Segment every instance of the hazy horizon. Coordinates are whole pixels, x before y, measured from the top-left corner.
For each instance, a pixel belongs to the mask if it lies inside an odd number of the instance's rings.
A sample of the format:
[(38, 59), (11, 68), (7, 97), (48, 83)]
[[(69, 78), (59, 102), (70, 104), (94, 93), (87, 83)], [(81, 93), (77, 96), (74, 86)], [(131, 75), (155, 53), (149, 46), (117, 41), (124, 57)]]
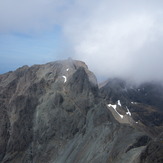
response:
[(0, 73), (11, 71), (24, 65), (42, 64), (52, 61), (65, 59), (69, 57), (75, 59), (84, 61), (101, 82), (104, 79), (112, 78), (116, 77), (135, 81), (139, 83), (147, 81), (163, 81), (163, 66), (162, 62), (163, 58), (163, 48), (162, 44), (163, 40), (163, 9), (162, 11), (163, 1), (159, 0), (155, 1), (151, 0), (139, 0), (135, 1), (125, 0), (103, 0), (99, 1), (95, 0), (59, 0), (30, 0), (26, 1), (16, 0), (15, 1), (9, 0), (0, 2)]

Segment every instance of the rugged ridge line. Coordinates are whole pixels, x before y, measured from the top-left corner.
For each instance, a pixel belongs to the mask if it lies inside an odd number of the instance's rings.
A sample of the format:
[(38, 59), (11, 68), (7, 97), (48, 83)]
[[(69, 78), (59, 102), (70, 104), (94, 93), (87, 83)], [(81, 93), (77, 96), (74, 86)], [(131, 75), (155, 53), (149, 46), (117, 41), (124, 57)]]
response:
[[(136, 125), (132, 123), (121, 123), (117, 121), (113, 113), (107, 105), (117, 105), (118, 112), (125, 114), (124, 106), (131, 102), (129, 98), (130, 94), (123, 95), (119, 89), (115, 99), (115, 87), (108, 88), (108, 83), (99, 89), (95, 75), (89, 71), (87, 65), (83, 62), (69, 59), (67, 60), (52, 62), (42, 65), (35, 65), (31, 67), (24, 66), (14, 71), (0, 75), (0, 162), (5, 163), (75, 163), (91, 163), (108, 162), (121, 163), (132, 162), (139, 163), (143, 162), (148, 163), (152, 160), (155, 162), (161, 161), (162, 146), (159, 142), (163, 136), (157, 138), (149, 129), (151, 125), (145, 124), (150, 120), (146, 120), (140, 125)], [(151, 127), (161, 135), (162, 130), (161, 126), (162, 122), (158, 120), (158, 126)], [(158, 143), (160, 148), (154, 153), (150, 153), (151, 149), (157, 148)], [(144, 105), (136, 107), (138, 109), (148, 110)], [(137, 118), (142, 117), (136, 113), (133, 117), (133, 122)], [(117, 100), (121, 100), (123, 106), (118, 106)], [(159, 112), (162, 105), (160, 103)], [(131, 109), (131, 114), (135, 113)]]

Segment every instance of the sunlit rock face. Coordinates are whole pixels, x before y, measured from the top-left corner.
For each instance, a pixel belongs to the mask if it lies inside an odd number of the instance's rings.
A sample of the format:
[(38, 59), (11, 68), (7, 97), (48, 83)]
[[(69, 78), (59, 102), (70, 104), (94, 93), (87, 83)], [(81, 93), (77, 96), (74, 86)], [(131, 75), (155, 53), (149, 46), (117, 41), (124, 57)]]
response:
[[(160, 144), (159, 148), (156, 152), (151, 154), (149, 150), (154, 149), (162, 137), (155, 138), (162, 133), (162, 122), (161, 118), (154, 115), (160, 113), (162, 104), (160, 99), (159, 106), (145, 100), (141, 100), (138, 94), (134, 92), (128, 93), (122, 93), (121, 86), (118, 85), (119, 81), (109, 85), (109, 82), (99, 89), (95, 75), (90, 71), (84, 62), (69, 59), (67, 60), (53, 62), (42, 65), (35, 65), (31, 67), (24, 66), (13, 72), (9, 72), (0, 76), (0, 162), (5, 163), (96, 163), (104, 163), (111, 162), (120, 163), (133, 162), (137, 163), (142, 162), (149, 162), (153, 157), (155, 162), (161, 160), (162, 145)], [(152, 131), (158, 132), (157, 136)], [(124, 83), (122, 89), (126, 88)], [(139, 114), (141, 109), (143, 114)], [(155, 118), (149, 118), (149, 115)], [(150, 119), (154, 120), (150, 123)]]

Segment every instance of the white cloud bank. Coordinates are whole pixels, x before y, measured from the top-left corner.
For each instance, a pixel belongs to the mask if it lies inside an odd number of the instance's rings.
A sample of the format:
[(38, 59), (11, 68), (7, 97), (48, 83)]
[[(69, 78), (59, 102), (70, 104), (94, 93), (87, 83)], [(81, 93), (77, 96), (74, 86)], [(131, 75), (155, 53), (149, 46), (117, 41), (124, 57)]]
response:
[(139, 0), (135, 1), (127, 0), (100, 0), (102, 1), (94, 0), (68, 0), (70, 1), (62, 0), (30, 0), (26, 1), (18, 0), (8, 0), (0, 2), (1, 9), (0, 12), (0, 18), (1, 26), (0, 31), (8, 31), (17, 30), (25, 32), (34, 31), (52, 28), (55, 24), (59, 24), (62, 28), (65, 36), (65, 40), (68, 40), (71, 49), (74, 53), (73, 57), (77, 59), (84, 60), (95, 74), (100, 77), (108, 78), (111, 77), (120, 77), (135, 80), (139, 82), (150, 80), (163, 80), (163, 63), (162, 65), (163, 57), (163, 12), (162, 8), (163, 4), (163, 0)]
[(57, 24), (59, 19), (60, 19), (61, 14), (60, 13), (63, 7), (68, 7), (69, 3), (64, 0), (1, 0), (0, 3), (0, 33), (16, 32), (20, 32), (29, 34), (33, 34), (37, 32), (39, 33), (43, 30), (48, 30), (53, 28), (55, 24)]
[(102, 1), (100, 5), (96, 6), (96, 10), (90, 10), (88, 16), (79, 18), (75, 15), (71, 21), (67, 23), (65, 27), (67, 26), (66, 31), (74, 49), (75, 56), (80, 59), (86, 61), (90, 67), (98, 76), (109, 77), (120, 77), (129, 79), (138, 82), (142, 82), (152, 80), (163, 80), (163, 48), (162, 44), (163, 40), (163, 22), (161, 17), (163, 17), (162, 6), (162, 1), (143, 1), (139, 1), (135, 3), (127, 1)]

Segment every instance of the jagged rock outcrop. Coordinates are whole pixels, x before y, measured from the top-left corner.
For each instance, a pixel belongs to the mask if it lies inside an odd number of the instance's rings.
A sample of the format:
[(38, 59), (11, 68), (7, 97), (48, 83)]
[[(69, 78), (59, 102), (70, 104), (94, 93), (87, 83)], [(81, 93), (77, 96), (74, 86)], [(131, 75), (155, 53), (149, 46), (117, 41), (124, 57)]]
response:
[[(160, 153), (160, 148), (154, 155), (150, 153), (151, 148), (155, 147), (153, 135), (148, 132), (148, 124), (143, 127), (139, 127), (133, 123), (137, 114), (133, 118), (133, 122), (127, 121), (129, 123), (121, 123), (117, 120), (112, 112), (107, 105), (108, 103), (115, 104), (117, 99), (114, 97), (114, 93), (109, 93), (109, 96), (104, 93), (109, 91), (105, 84), (99, 91), (97, 80), (93, 73), (89, 71), (84, 62), (68, 59), (68, 60), (52, 62), (42, 65), (35, 65), (31, 67), (25, 66), (13, 72), (9, 72), (0, 76), (0, 162), (5, 163), (88, 163), (110, 162), (119, 163), (133, 162), (138, 163), (143, 161), (147, 163), (150, 157), (154, 157)], [(124, 114), (123, 104), (127, 104), (123, 101), (121, 106), (117, 106), (117, 110)], [(159, 128), (159, 134), (162, 128)], [(159, 125), (161, 124), (159, 120)]]
[[(163, 156), (162, 158), (163, 150), (163, 141), (162, 143), (163, 137), (163, 84), (154, 82), (141, 84), (142, 85), (136, 85), (128, 83), (123, 80), (119, 79), (112, 79), (100, 85), (100, 92), (103, 99), (108, 103), (115, 104), (119, 113), (124, 118), (118, 118), (119, 122), (129, 123), (130, 124), (141, 131), (143, 131), (149, 136), (153, 138), (147, 143), (148, 138), (144, 139), (140, 139), (141, 143), (146, 142), (147, 146), (141, 153), (138, 162), (144, 163), (163, 162)], [(116, 112), (112, 109), (113, 114), (115, 118), (119, 117)], [(130, 117), (125, 114), (130, 113)], [(128, 118), (126, 122), (126, 118), (125, 120), (126, 115)], [(135, 147), (134, 143), (131, 147)], [(115, 105), (110, 105), (113, 106)]]
[(122, 106), (120, 111), (123, 114), (127, 112), (127, 109), (129, 109), (135, 121), (140, 122), (144, 125), (146, 126), (146, 130), (148, 127), (150, 135), (156, 136), (162, 132), (163, 130), (163, 85), (159, 83), (145, 83), (138, 86), (134, 86), (133, 84), (129, 84), (122, 80), (118, 79), (111, 79), (100, 88), (101, 95), (104, 100), (108, 103), (117, 103), (118, 99), (120, 101)]

